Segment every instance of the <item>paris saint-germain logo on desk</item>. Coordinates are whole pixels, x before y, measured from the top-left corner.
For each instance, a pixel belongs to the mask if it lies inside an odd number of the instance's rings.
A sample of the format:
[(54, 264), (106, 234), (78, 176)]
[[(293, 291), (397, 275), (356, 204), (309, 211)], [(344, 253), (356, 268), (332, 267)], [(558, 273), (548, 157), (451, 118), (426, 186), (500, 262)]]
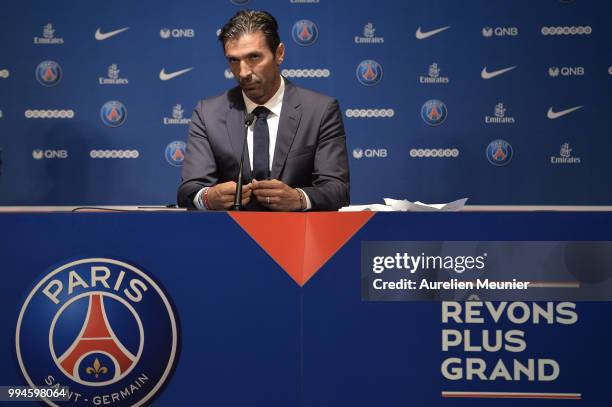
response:
[(66, 263), (54, 268), (33, 284), (34, 288), (27, 294), (18, 318), (15, 337), (17, 360), (27, 383), (33, 387), (61, 385), (69, 388), (70, 401), (45, 401), (52, 406), (93, 406), (97, 405), (138, 406), (145, 404), (156, 395), (172, 373), (177, 356), (179, 337), (176, 315), (169, 298), (160, 285), (148, 274), (141, 269), (119, 260), (104, 258), (88, 258)]
[(127, 109), (121, 102), (117, 101), (107, 101), (102, 107), (100, 113), (102, 122), (106, 125), (110, 127), (116, 127), (120, 126), (124, 123), (127, 118)]
[(313, 44), (316, 40), (318, 36), (318, 30), (316, 25), (312, 21), (308, 20), (300, 20), (293, 25), (292, 30), (292, 37), (297, 44), (303, 46), (307, 46)]

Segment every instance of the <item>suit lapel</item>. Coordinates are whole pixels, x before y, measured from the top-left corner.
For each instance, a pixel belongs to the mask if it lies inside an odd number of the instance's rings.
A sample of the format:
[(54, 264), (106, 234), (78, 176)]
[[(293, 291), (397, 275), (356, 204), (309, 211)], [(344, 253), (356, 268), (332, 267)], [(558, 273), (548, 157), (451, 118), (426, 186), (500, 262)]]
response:
[(279, 123), (275, 148), (272, 166), (271, 177), (278, 180), (286, 161), (288, 153), (295, 137), (301, 117), (301, 104), (296, 89), (289, 81), (285, 81), (285, 93), (283, 96), (283, 101)]
[[(232, 148), (234, 157), (237, 164), (236, 170), (239, 166), (244, 142), (244, 118), (246, 109), (244, 103), (241, 92), (239, 87), (233, 89), (229, 91), (230, 107), (226, 122), (228, 134)], [(250, 165), (247, 150), (247, 154), (245, 157), (243, 168), (243, 178), (245, 181), (252, 179)]]

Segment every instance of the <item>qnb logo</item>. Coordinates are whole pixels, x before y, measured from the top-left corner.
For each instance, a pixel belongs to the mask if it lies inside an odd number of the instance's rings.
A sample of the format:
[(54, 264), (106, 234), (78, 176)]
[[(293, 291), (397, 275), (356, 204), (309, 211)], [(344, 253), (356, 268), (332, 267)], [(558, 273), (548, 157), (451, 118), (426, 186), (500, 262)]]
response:
[(117, 127), (122, 125), (126, 121), (127, 117), (127, 109), (121, 102), (117, 101), (107, 101), (102, 107), (100, 111), (100, 115), (102, 122), (106, 125), (110, 127)]
[(136, 406), (145, 404), (158, 393), (173, 371), (177, 353), (179, 337), (175, 313), (168, 296), (159, 284), (148, 274), (133, 265), (117, 260), (105, 258), (87, 258), (64, 264), (50, 271), (37, 281), (23, 303), (17, 322), (15, 339), (17, 359), (24, 378), (31, 387), (60, 385), (70, 387), (70, 405), (91, 405)]
[(328, 78), (331, 74), (330, 69), (283, 69), (281, 73), (284, 77), (291, 78), (295, 77), (298, 78)]
[(227, 79), (231, 79), (235, 78), (234, 74), (232, 73), (230, 69), (226, 68), (224, 71), (224, 77)]
[(483, 37), (488, 38), (494, 37), (517, 36), (519, 35), (519, 31), (517, 27), (483, 27), (481, 32)]
[(548, 69), (548, 74), (550, 77), (569, 76), (583, 76), (585, 73), (584, 67), (559, 67), (553, 66)]
[(409, 153), (411, 158), (457, 158), (459, 155), (459, 150), (456, 148), (445, 148), (431, 149), (427, 148), (423, 149), (419, 148), (412, 148)]
[(5, 79), (9, 77), (10, 75), (10, 73), (8, 69), (1, 69), (0, 72), (0, 78)]
[(293, 40), (300, 46), (308, 46), (313, 44), (317, 40), (318, 36), (318, 29), (314, 22), (307, 20), (300, 20), (294, 24), (291, 31)]
[(588, 35), (592, 34), (592, 27), (590, 26), (542, 26), (541, 31), (542, 35), (546, 36), (551, 35), (562, 35), (560, 36), (567, 35)]
[(290, 3), (295, 4), (315, 4), (320, 2), (320, 0), (290, 0)]
[(353, 158), (357, 159), (368, 158), (388, 158), (388, 150), (383, 148), (379, 149), (373, 149), (369, 148), (367, 149), (355, 148), (352, 153)]
[(394, 117), (395, 113), (394, 109), (389, 108), (385, 109), (346, 109), (345, 114), (347, 118), (389, 118)]
[(75, 113), (72, 109), (60, 110), (40, 110), (37, 109), (33, 110), (27, 110), (24, 112), (26, 119), (72, 119), (75, 117)]
[(102, 159), (134, 159), (138, 158), (140, 154), (138, 150), (90, 150), (90, 158), (95, 159), (99, 158)]
[(172, 166), (179, 167), (183, 165), (186, 149), (186, 143), (182, 141), (173, 141), (167, 145), (164, 152), (164, 156), (167, 162)]
[(68, 150), (48, 150), (36, 149), (32, 151), (32, 155), (33, 159), (40, 160), (44, 158), (47, 159), (64, 159), (68, 158)]
[(62, 80), (63, 72), (61, 66), (56, 62), (47, 60), (40, 63), (37, 67), (35, 71), (35, 75), (37, 80), (41, 85), (49, 87), (55, 86)]
[(171, 29), (169, 28), (161, 28), (160, 31), (160, 36), (162, 39), (177, 38), (195, 38), (195, 30), (190, 28), (182, 28), (184, 29), (176, 28)]
[(608, 69), (608, 74), (611, 75), (612, 75), (612, 67), (611, 65)]
[(382, 80), (383, 74), (383, 70), (381, 65), (377, 61), (371, 60), (364, 60), (358, 64), (356, 71), (356, 75), (359, 82), (363, 85), (370, 86), (378, 84)]

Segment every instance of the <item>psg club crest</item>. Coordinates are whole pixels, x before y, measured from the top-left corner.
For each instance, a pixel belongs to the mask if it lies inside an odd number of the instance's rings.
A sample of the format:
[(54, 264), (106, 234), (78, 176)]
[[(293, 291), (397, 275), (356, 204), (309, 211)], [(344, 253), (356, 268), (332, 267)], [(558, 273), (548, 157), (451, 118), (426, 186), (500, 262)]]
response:
[(70, 401), (45, 401), (52, 406), (89, 406), (94, 405), (139, 406), (148, 402), (156, 395), (172, 373), (177, 356), (178, 342), (178, 329), (174, 310), (166, 293), (152, 277), (137, 267), (118, 260), (103, 258), (87, 258), (61, 265), (42, 277), (28, 294), (22, 306), (17, 323), (15, 338), (17, 359), (22, 372), (31, 387), (60, 385), (69, 387)]
[(173, 166), (182, 166), (183, 164), (186, 148), (186, 143), (182, 141), (173, 141), (166, 146), (165, 153), (165, 157), (168, 163)]
[(486, 153), (487, 158), (490, 163), (496, 166), (503, 166), (508, 164), (511, 160), (513, 156), (513, 148), (509, 143), (504, 140), (494, 140), (487, 146)]
[(364, 60), (358, 65), (356, 73), (357, 74), (357, 78), (361, 84), (368, 86), (374, 85), (378, 83), (382, 79), (383, 73), (382, 66), (377, 62), (373, 60)]
[(316, 26), (312, 21), (308, 20), (300, 20), (293, 25), (292, 32), (292, 37), (297, 44), (303, 46), (309, 46), (315, 42), (318, 36), (318, 30)]
[(110, 127), (116, 127), (120, 126), (124, 123), (127, 118), (127, 109), (121, 102), (117, 101), (107, 101), (102, 107), (100, 113), (102, 122), (106, 125)]
[(53, 61), (48, 60), (40, 63), (37, 67), (35, 73), (36, 78), (39, 83), (44, 86), (51, 87), (57, 85), (61, 81), (63, 74), (61, 66), (57, 63)]
[(448, 111), (446, 105), (442, 101), (438, 100), (429, 100), (424, 103), (421, 109), (421, 116), (424, 122), (431, 126), (436, 126), (442, 124), (445, 120), (447, 116)]

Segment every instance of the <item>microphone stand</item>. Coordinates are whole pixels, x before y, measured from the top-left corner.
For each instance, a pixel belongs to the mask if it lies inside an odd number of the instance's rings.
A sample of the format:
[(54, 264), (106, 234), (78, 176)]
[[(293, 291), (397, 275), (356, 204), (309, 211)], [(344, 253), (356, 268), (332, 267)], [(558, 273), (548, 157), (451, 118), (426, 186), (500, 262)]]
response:
[(243, 166), (246, 152), (247, 148), (247, 142), (248, 128), (253, 122), (255, 118), (254, 114), (250, 113), (246, 113), (244, 121), (244, 126), (245, 126), (243, 147), (241, 157), (239, 168), (239, 172), (236, 184), (235, 198), (234, 201), (233, 210), (238, 211), (242, 211), (242, 206), (241, 202), (242, 198), (243, 171)]

